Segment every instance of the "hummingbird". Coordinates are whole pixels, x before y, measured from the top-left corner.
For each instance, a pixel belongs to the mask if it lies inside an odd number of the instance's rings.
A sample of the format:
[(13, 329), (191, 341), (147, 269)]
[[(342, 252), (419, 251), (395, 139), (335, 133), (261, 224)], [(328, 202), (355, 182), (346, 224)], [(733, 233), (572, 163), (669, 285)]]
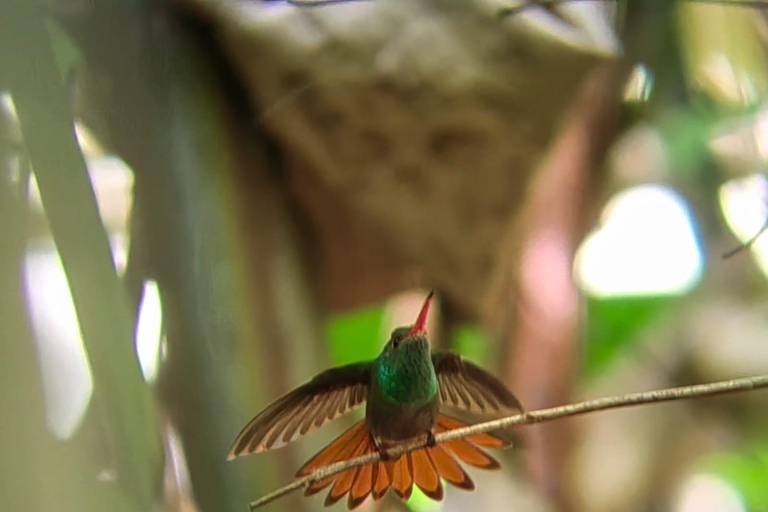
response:
[[(498, 379), (478, 366), (449, 351), (431, 351), (426, 332), (426, 324), (433, 296), (430, 292), (424, 303), (414, 325), (395, 328), (380, 355), (375, 359), (330, 369), (319, 374), (306, 383), (282, 396), (253, 418), (240, 432), (229, 451), (228, 459), (281, 447), (366, 402), (365, 417), (325, 447), (298, 470), (296, 477), (305, 476), (324, 466), (379, 451), (382, 459), (371, 464), (350, 469), (315, 482), (308, 486), (304, 494), (309, 497), (332, 485), (325, 501), (325, 506), (331, 506), (346, 496), (349, 510), (355, 509), (369, 496), (378, 501), (391, 489), (404, 501), (410, 498), (414, 484), (427, 496), (437, 501), (442, 500), (444, 492), (441, 480), (463, 490), (473, 491), (475, 484), (456, 459), (476, 468), (498, 469), (500, 464), (480, 447), (505, 448), (513, 443), (498, 432), (479, 434), (440, 444), (435, 444), (435, 434), (466, 426), (465, 422), (455, 418), (458, 413), (477, 414), (523, 411), (521, 403)], [(418, 439), (426, 440), (426, 447), (397, 457), (387, 457), (386, 449)]]

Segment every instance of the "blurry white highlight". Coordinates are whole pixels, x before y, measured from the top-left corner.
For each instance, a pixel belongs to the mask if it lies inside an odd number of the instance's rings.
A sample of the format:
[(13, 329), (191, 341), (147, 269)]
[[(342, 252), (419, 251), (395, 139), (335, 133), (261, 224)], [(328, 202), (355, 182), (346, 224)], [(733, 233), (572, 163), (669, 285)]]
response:
[(574, 268), (576, 281), (585, 293), (597, 297), (640, 295), (670, 295), (683, 294), (691, 289), (700, 281), (704, 265), (703, 256), (696, 238), (694, 222), (684, 198), (669, 187), (655, 184), (636, 186), (617, 194), (606, 206), (601, 217), (601, 227), (586, 238), (577, 252)]
[(729, 176), (741, 178), (751, 174), (762, 173), (765, 169), (768, 162), (768, 107), (764, 107), (756, 112), (736, 117), (720, 123), (710, 139), (708, 145), (713, 156), (717, 161), (722, 171)]
[(753, 80), (749, 73), (740, 67), (734, 67), (733, 60), (723, 53), (717, 53), (710, 56), (698, 73), (697, 79), (699, 83), (714, 90), (719, 97), (735, 105), (754, 105), (758, 98), (757, 89)]
[(706, 475), (694, 475), (686, 481), (683, 485), (674, 508), (674, 512), (748, 512), (741, 495), (733, 485), (717, 477)]
[(82, 340), (68, 284), (57, 252), (52, 248), (29, 252), (25, 260), (25, 282), (28, 307), (38, 352), (46, 402), (46, 411), (49, 428), (55, 436), (61, 439), (69, 438), (78, 427), (87, 409), (93, 388), (92, 376)]
[[(45, 395), (47, 419), (51, 432), (61, 440), (72, 436), (80, 424), (89, 404), (93, 389), (93, 381), (68, 283), (57, 250), (46, 233), (31, 244), (25, 260), (25, 289), (28, 309), (37, 347)], [(124, 270), (127, 256), (126, 230), (129, 213), (133, 178), (130, 170), (122, 160), (114, 157), (87, 158), (89, 172), (102, 219), (107, 229), (114, 263), (119, 275)], [(29, 201), (32, 209), (42, 213), (44, 207), (34, 174), (29, 177)]]
[(145, 381), (151, 382), (155, 380), (158, 372), (160, 357), (160, 350), (162, 338), (162, 314), (161, 299), (157, 283), (153, 280), (148, 280), (144, 284), (135, 334), (135, 347)]
[(624, 101), (630, 103), (642, 103), (648, 101), (652, 95), (654, 83), (654, 78), (652, 73), (646, 65), (640, 63), (634, 66), (624, 87), (623, 94)]
[[(112, 156), (86, 158), (86, 160), (94, 194), (102, 221), (110, 234), (120, 234), (126, 232), (132, 204), (132, 190), (134, 182), (132, 171), (122, 159)], [(30, 205), (39, 212), (44, 212), (44, 206), (35, 177), (33, 173), (30, 178), (29, 195)], [(119, 260), (119, 255), (115, 256)]]
[(746, 242), (758, 233), (765, 222), (768, 211), (766, 204), (768, 197), (768, 181), (763, 175), (757, 174), (741, 179), (731, 180), (720, 187), (719, 194), (720, 203), (728, 226), (742, 242)]
[[(721, 186), (719, 192), (719, 198), (722, 211), (727, 224), (740, 242), (744, 243), (750, 240), (759, 233), (768, 219), (768, 181), (764, 175), (756, 174), (745, 178), (729, 181)], [(768, 237), (763, 234), (757, 238), (751, 247), (751, 251), (761, 271), (768, 277)]]

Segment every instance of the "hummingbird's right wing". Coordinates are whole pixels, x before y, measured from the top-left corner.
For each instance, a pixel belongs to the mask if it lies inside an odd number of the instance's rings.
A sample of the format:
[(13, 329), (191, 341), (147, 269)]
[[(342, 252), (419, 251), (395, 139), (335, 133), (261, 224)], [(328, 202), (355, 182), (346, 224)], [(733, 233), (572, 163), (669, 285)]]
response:
[(284, 395), (270, 405), (250, 421), (236, 438), (228, 454), (228, 460), (240, 456), (280, 447), (339, 416), (365, 401), (370, 380), (370, 362), (364, 362), (331, 369), (321, 373), (305, 384)]
[(522, 406), (516, 397), (494, 376), (482, 368), (450, 352), (436, 351), (431, 354), (438, 382), (440, 402), (446, 405), (474, 413), (495, 412), (505, 410), (523, 410)]

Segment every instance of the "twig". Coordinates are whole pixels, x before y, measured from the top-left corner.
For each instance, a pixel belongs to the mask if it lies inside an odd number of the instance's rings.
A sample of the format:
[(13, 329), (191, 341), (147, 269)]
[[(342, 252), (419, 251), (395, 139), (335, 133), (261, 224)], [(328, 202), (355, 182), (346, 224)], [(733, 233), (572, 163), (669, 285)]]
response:
[(749, 249), (766, 230), (768, 230), (768, 218), (766, 221), (757, 233), (751, 238), (747, 241), (740, 245), (730, 250), (723, 254), (723, 259), (728, 259), (733, 256), (741, 252), (742, 250)]
[[(622, 396), (601, 398), (552, 408), (529, 412), (444, 432), (435, 436), (436, 443), (443, 443), (469, 436), (518, 425), (524, 425), (542, 422), (599, 411), (653, 403), (739, 392), (768, 387), (768, 375), (764, 375), (705, 384), (630, 394)], [(331, 476), (352, 468), (372, 463), (380, 460), (380, 454), (375, 452), (367, 455), (325, 466), (249, 504), (251, 511), (269, 503), (289, 493)], [(403, 444), (388, 450), (386, 455), (394, 457), (425, 447), (426, 439)]]
[[(525, 10), (535, 7), (555, 7), (559, 5), (571, 3), (613, 3), (617, 0), (529, 0), (518, 5), (501, 8), (498, 12), (499, 17), (505, 17), (517, 14)], [(755, 8), (759, 9), (768, 7), (768, 0), (679, 0), (684, 3), (690, 3), (718, 5), (747, 8)], [(287, 3), (298, 6), (303, 8), (322, 7), (338, 4), (358, 2), (367, 0), (286, 0)]]
[[(501, 18), (514, 15), (533, 7), (553, 7), (570, 3), (614, 3), (616, 0), (532, 0), (515, 6), (501, 8), (498, 12), (498, 16)], [(679, 0), (683, 3), (688, 3), (718, 5), (733, 7), (754, 8), (768, 8), (768, 1), (764, 0)]]

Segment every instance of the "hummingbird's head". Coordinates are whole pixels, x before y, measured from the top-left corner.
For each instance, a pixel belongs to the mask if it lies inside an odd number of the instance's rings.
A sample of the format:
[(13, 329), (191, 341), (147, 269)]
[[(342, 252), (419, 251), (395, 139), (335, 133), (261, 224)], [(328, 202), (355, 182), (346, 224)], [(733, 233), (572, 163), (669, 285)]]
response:
[(426, 334), (426, 327), (428, 316), (434, 293), (430, 292), (425, 301), (414, 325), (399, 327), (393, 330), (390, 339), (385, 348), (385, 352), (393, 354), (404, 352), (410, 352), (415, 349), (428, 350), (429, 346)]
[(432, 398), (437, 390), (437, 382), (432, 364), (429, 344), (426, 334), (426, 323), (433, 296), (431, 292), (425, 302), (414, 325), (397, 328), (393, 331), (389, 341), (376, 362), (378, 370), (376, 375), (378, 384), (385, 397), (394, 402), (415, 404), (423, 402)]

